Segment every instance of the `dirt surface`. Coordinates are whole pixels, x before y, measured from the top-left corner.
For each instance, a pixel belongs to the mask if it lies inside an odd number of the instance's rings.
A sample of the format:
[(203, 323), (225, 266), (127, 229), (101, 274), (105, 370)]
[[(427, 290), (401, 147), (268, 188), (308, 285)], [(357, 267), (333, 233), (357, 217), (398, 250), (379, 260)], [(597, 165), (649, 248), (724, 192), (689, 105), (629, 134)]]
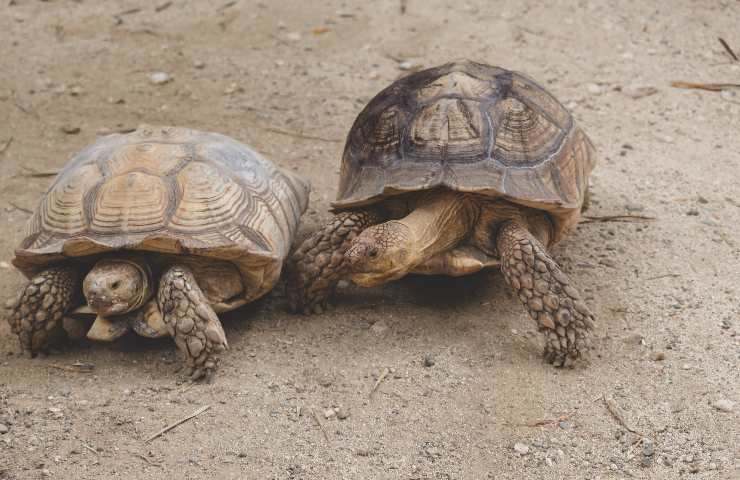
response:
[[(37, 175), (56, 170), (98, 135), (146, 123), (178, 125), (221, 132), (246, 142), (276, 162), (306, 175), (313, 183), (312, 204), (304, 219), (302, 235), (330, 217), (326, 208), (335, 195), (342, 142), (354, 118), (375, 93), (410, 68), (431, 66), (464, 57), (526, 72), (538, 80), (572, 110), (599, 149), (600, 159), (592, 181), (592, 215), (644, 215), (658, 220), (633, 223), (586, 223), (553, 252), (597, 314), (596, 354), (590, 366), (560, 371), (541, 362), (541, 336), (496, 271), (459, 279), (410, 277), (378, 289), (345, 288), (328, 314), (311, 317), (288, 315), (281, 291), (224, 317), (230, 347), (214, 385), (190, 385), (179, 381), (174, 343), (127, 337), (111, 345), (77, 343), (48, 358), (25, 359), (4, 320), (0, 324), (0, 478), (325, 478), (478, 479), (565, 478), (736, 479), (740, 473), (740, 368), (740, 261), (740, 90), (718, 92), (672, 88), (671, 81), (740, 82), (740, 69), (716, 38), (722, 37), (740, 53), (740, 4), (734, 1), (452, 2), (410, 0), (402, 16), (398, 0), (372, 2), (124, 1), (120, 2), (3, 0), (0, 9), (0, 217), (5, 233), (0, 239), (0, 295), (10, 298), (22, 284), (22, 276), (8, 266), (29, 214), (52, 179)], [(148, 443), (144, 441), (157, 431), (208, 404), (210, 409)], [(149, 80), (152, 73), (167, 72), (171, 80), (158, 86)], [(95, 365), (91, 373), (73, 372), (76, 361)]]

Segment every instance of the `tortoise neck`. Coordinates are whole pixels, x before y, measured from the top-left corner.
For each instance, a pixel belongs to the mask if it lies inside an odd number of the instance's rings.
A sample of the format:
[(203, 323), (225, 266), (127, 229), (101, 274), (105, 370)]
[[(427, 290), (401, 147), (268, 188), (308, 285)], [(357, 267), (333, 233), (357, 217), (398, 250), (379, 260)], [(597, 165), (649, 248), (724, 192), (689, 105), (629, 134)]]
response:
[(416, 206), (410, 214), (397, 221), (409, 228), (410, 236), (409, 241), (413, 243), (412, 251), (419, 253), (415, 263), (419, 264), (439, 253), (454, 247), (468, 235), (478, 215), (478, 209), (474, 201), (469, 194), (445, 190), (422, 193), (416, 202)]

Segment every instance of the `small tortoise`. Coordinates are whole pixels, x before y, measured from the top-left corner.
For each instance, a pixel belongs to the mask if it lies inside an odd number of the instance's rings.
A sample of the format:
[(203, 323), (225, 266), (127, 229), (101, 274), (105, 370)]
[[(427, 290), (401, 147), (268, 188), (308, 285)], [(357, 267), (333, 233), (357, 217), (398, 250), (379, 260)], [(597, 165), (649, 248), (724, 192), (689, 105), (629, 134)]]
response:
[(29, 223), (27, 231), (12, 263), (30, 280), (10, 304), (9, 324), (20, 339), (21, 347), (33, 356), (46, 348), (63, 326), (71, 338), (86, 336), (92, 340), (112, 341), (131, 329), (144, 337), (172, 336), (186, 360), (192, 378), (211, 377), (216, 368), (217, 354), (228, 347), (217, 313), (235, 309), (266, 294), (277, 282), (300, 218), (307, 207), (310, 187), (306, 181), (277, 167), (246, 146), (224, 135), (181, 128), (142, 126), (132, 133), (104, 136), (72, 158), (44, 196)]
[(587, 209), (588, 177), (595, 164), (595, 148), (567, 110), (543, 88), (523, 74), (466, 60), (420, 71), (398, 80), (383, 90), (360, 113), (348, 135), (342, 161), (338, 198), (332, 205), (335, 216), (325, 227), (312, 235), (291, 256), (288, 279), (292, 308), (305, 313), (320, 312), (340, 279), (346, 276), (360, 286), (371, 286), (401, 278), (408, 273), (461, 276), (499, 265), (505, 278), (546, 336), (546, 360), (558, 366), (569, 365), (588, 351), (594, 318), (571, 282), (546, 250), (558, 242), (578, 223), (582, 210)]

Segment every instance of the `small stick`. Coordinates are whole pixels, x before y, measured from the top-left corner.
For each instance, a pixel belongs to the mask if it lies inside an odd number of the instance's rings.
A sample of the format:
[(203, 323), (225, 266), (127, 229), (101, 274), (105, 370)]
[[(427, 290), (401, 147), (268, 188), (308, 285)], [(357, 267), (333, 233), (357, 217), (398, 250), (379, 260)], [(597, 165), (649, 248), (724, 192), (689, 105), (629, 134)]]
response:
[(390, 372), (390, 369), (386, 367), (387, 368), (384, 368), (374, 385), (368, 396), (368, 397), (372, 397), (372, 396), (378, 388), (381, 383), (386, 377)]
[(132, 14), (137, 13), (141, 11), (141, 8), (136, 7), (121, 12), (113, 15), (116, 17)]
[(82, 446), (96, 455), (100, 454), (99, 453), (98, 451), (83, 441), (81, 441)]
[(237, 1), (235, 0), (233, 0), (226, 3), (217, 9), (219, 11), (225, 10), (225, 9), (229, 8), (237, 3)]
[(173, 423), (159, 431), (147, 439), (146, 439), (144, 443), (147, 443), (157, 438), (170, 430), (191, 419), (199, 415), (207, 410), (211, 408), (211, 405), (205, 405), (197, 410), (191, 414)]
[(143, 460), (148, 464), (152, 466), (160, 467), (162, 466), (158, 463), (154, 462), (151, 461), (143, 455), (139, 453), (135, 452), (130, 452), (128, 453), (139, 458)]
[(0, 154), (2, 154), (9, 148), (12, 143), (14, 139), (14, 138), (12, 135), (0, 148)]
[(170, 7), (172, 5), (172, 1), (167, 1), (155, 7), (155, 12), (157, 12), (158, 13), (163, 11)]
[(78, 368), (73, 367), (75, 366), (71, 366), (56, 364), (48, 364), (49, 367), (61, 370), (77, 373), (89, 373), (93, 370), (88, 369)]
[(718, 39), (726, 51), (732, 58), (735, 62), (740, 61), (737, 56), (727, 43), (725, 40), (720, 37)]
[(646, 280), (653, 280), (670, 277), (672, 278), (679, 277), (682, 275), (675, 273), (667, 273), (669, 274), (665, 274), (647, 278)]
[(607, 409), (612, 416), (616, 419), (619, 424), (629, 431), (644, 437), (645, 435), (636, 430), (629, 425), (624, 418), (615, 400), (608, 398), (604, 395), (602, 398), (605, 404)]
[(257, 127), (270, 132), (296, 137), (303, 139), (314, 140), (326, 142), (331, 143), (337, 143), (341, 141), (337, 139), (329, 138), (288, 131), (273, 127), (265, 127), (259, 126)]
[(29, 214), (33, 214), (33, 211), (26, 208), (18, 205), (11, 201), (8, 201), (9, 204), (16, 209), (22, 212)]
[(579, 223), (591, 223), (614, 222), (619, 222), (621, 221), (628, 222), (653, 221), (657, 219), (653, 217), (634, 215), (611, 215), (607, 216), (584, 216), (585, 220), (584, 220)]
[(331, 442), (327, 432), (315, 411), (312, 407), (310, 411), (313, 417), (314, 418), (323, 434), (324, 437), (327, 442)]
[(679, 81), (673, 81), (670, 85), (676, 88), (693, 89), (699, 89), (711, 91), (721, 91), (734, 88), (740, 88), (740, 84), (726, 83), (699, 83)]
[(37, 171), (29, 167), (25, 166), (21, 166), (21, 169), (28, 173), (23, 174), (29, 177), (44, 177), (55, 176), (60, 172), (56, 171)]
[(18, 100), (14, 99), (13, 104), (20, 110), (24, 113), (38, 119), (39, 118), (38, 114), (29, 107), (26, 107), (21, 104)]

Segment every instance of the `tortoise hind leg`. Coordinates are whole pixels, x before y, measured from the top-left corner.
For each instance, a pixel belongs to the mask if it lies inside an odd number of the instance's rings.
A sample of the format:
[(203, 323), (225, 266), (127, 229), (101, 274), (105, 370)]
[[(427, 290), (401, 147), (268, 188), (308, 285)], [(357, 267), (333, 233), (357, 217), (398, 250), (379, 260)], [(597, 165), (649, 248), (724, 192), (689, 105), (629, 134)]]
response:
[(12, 331), (18, 335), (22, 350), (29, 352), (31, 357), (35, 357), (38, 352), (46, 349), (52, 332), (60, 325), (60, 321), (73, 307), (77, 298), (80, 285), (79, 271), (71, 266), (60, 266), (47, 269), (34, 276), (22, 289), (16, 300), (8, 303), (10, 313), (8, 320)]
[(357, 210), (338, 213), (320, 230), (316, 232), (304, 241), (291, 256), (286, 282), (287, 293), (292, 311), (307, 314), (322, 312), (341, 277), (345, 266), (344, 254), (354, 238), (366, 228), (384, 221), (385, 217), (378, 208), (368, 208), (361, 210)]
[(514, 221), (508, 221), (500, 229), (496, 240), (502, 262), (502, 271), (506, 281), (513, 289), (538, 324), (546, 339), (545, 357), (548, 362), (558, 366), (567, 366), (585, 355), (590, 348), (590, 333), (594, 325), (594, 317), (580, 297), (579, 293), (542, 245), (525, 227)]
[(225, 351), (228, 347), (224, 331), (218, 318), (199, 287), (191, 270), (185, 266), (175, 265), (165, 270), (160, 279), (157, 301), (164, 322), (169, 333), (173, 338), (178, 348), (185, 356), (191, 380), (198, 380), (205, 377), (206, 381), (212, 381), (218, 362), (217, 354)]

